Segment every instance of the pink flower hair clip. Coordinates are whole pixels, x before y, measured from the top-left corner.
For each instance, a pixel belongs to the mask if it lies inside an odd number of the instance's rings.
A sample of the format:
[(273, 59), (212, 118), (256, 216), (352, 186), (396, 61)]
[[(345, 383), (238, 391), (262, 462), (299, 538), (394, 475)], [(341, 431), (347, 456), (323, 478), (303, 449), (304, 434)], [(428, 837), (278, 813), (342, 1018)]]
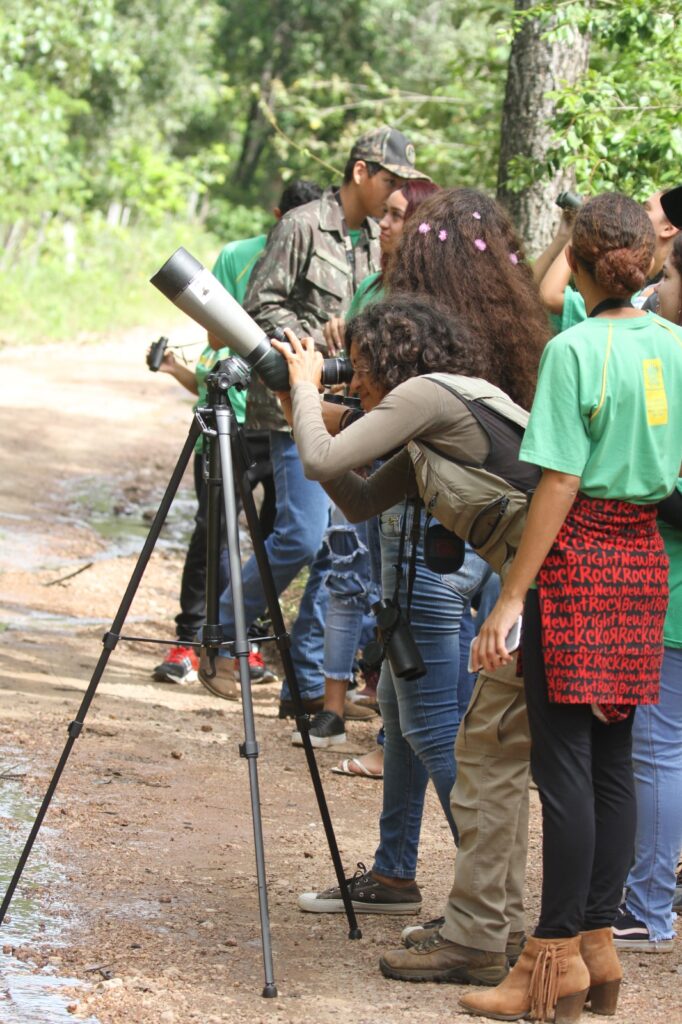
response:
[(487, 245), (485, 241), (479, 238), (476, 238), (473, 243), (478, 251), (483, 252), (487, 249)]
[(474, 218), (480, 221), (481, 220), (481, 216), (480, 212), (476, 211), (475, 210), (472, 214), (473, 218)]
[(431, 230), (431, 225), (427, 222), (423, 222), (419, 224), (418, 230), (420, 234), (424, 235), (428, 234)]
[(509, 254), (509, 258), (511, 263), (516, 266), (519, 262), (519, 258), (517, 253), (515, 252), (510, 252)]
[(442, 242), (446, 241), (448, 237), (448, 233), (446, 229), (441, 229), (438, 234), (438, 239)]

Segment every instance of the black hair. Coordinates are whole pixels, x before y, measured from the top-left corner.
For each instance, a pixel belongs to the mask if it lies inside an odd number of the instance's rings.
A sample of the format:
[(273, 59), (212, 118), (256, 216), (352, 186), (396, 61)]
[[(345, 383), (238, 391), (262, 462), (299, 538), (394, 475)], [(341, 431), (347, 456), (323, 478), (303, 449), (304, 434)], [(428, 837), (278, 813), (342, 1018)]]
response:
[(282, 215), (295, 208), (317, 199), (322, 195), (322, 188), (316, 183), (311, 181), (300, 179), (295, 179), (288, 184), (284, 189), (281, 195), (278, 205)]
[[(347, 184), (352, 181), (354, 167), (360, 158), (356, 158), (350, 157), (344, 169), (343, 183)], [(372, 177), (382, 169), (381, 164), (371, 161), (363, 161), (367, 166), (368, 177)]]

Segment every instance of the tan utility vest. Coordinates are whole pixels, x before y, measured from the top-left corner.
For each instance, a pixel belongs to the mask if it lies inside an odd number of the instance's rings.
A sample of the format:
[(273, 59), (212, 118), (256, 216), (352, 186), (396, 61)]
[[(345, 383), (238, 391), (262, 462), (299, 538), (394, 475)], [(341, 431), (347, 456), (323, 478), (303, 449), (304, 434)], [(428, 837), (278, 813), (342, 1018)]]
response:
[(424, 440), (411, 440), (407, 447), (414, 466), (419, 492), (428, 513), (466, 542), (500, 574), (504, 575), (518, 547), (525, 523), (529, 496), (540, 479), (539, 467), (519, 461), (518, 454), (529, 414), (498, 388), (482, 379), (444, 373), (424, 375), (458, 397), (488, 436), (490, 453), (482, 463), (458, 461)]

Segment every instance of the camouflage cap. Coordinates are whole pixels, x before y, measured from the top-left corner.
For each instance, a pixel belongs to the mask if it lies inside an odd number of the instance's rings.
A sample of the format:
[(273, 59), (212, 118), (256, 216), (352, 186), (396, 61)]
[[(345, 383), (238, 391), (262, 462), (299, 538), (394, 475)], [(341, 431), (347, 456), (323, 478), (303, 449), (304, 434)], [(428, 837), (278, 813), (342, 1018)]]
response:
[(677, 186), (661, 195), (660, 200), (661, 206), (667, 218), (674, 227), (682, 230), (682, 186)]
[(362, 160), (379, 164), (385, 170), (403, 179), (430, 179), (415, 167), (415, 150), (413, 145), (404, 134), (393, 128), (385, 126), (370, 131), (361, 136), (353, 145), (350, 156), (351, 161)]

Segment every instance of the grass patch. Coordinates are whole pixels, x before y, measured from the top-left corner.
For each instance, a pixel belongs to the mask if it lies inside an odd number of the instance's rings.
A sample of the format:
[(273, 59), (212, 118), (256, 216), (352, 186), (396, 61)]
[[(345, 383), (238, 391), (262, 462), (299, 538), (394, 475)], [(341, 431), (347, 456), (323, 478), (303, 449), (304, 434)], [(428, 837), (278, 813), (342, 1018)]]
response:
[(179, 245), (183, 245), (205, 264), (211, 266), (221, 246), (219, 239), (194, 225), (175, 223), (159, 227), (109, 228), (101, 217), (80, 222), (68, 260), (61, 225), (53, 225), (45, 238), (38, 259), (31, 255), (29, 246), (6, 274), (8, 286), (0, 289), (0, 345), (97, 339), (116, 331), (168, 321), (169, 301), (149, 284), (149, 279)]

